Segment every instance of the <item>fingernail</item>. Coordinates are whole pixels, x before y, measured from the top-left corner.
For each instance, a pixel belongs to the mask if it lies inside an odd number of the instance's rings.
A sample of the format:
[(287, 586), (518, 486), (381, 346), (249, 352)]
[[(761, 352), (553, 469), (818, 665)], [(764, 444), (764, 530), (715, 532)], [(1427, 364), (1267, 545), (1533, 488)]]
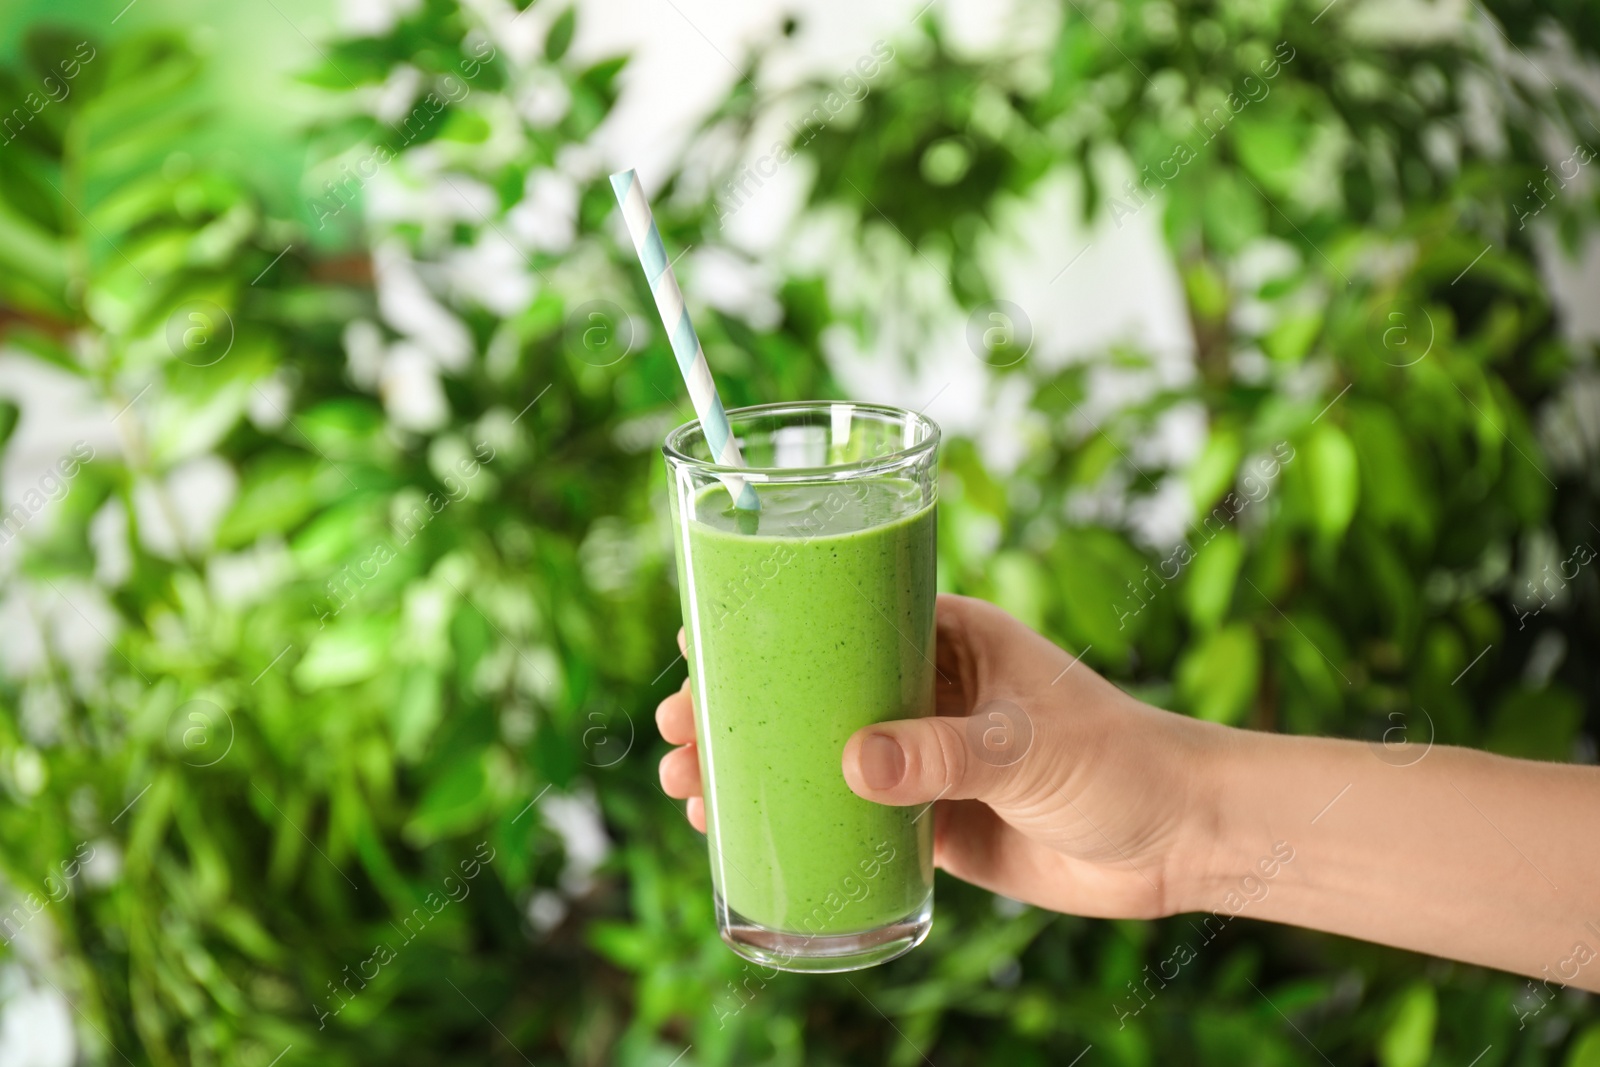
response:
[(874, 733), (866, 737), (861, 747), (860, 764), (863, 782), (870, 788), (877, 790), (890, 789), (901, 781), (905, 768), (905, 755), (900, 745), (889, 735)]

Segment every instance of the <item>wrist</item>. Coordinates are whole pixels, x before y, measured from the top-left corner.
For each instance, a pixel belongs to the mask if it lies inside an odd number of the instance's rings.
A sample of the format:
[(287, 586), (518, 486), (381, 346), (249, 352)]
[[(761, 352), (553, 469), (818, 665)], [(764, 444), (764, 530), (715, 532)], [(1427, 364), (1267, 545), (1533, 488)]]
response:
[(1248, 787), (1258, 785), (1264, 768), (1273, 763), (1268, 749), (1279, 737), (1178, 716), (1182, 720), (1180, 758), (1184, 768), (1176, 794), (1181, 807), (1177, 817), (1178, 828), (1165, 872), (1165, 910), (1170, 914), (1218, 910), (1264, 860), (1272, 867), (1272, 842), (1264, 839), (1264, 830), (1253, 826), (1257, 803), (1244, 794)]

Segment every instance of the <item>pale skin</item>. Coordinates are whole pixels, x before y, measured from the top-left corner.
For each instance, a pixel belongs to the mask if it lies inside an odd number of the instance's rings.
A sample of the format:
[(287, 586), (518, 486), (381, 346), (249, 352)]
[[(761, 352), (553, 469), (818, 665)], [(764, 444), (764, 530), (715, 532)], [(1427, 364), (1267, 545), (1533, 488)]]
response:
[[(1235, 729), (1167, 712), (1136, 700), (1001, 609), (974, 599), (941, 594), (938, 602), (936, 708), (932, 717), (883, 723), (857, 732), (841, 752), (841, 772), (850, 789), (869, 801), (899, 806), (935, 804), (935, 863), (949, 873), (993, 892), (1058, 912), (1102, 918), (1154, 918), (1190, 912), (1216, 912), (1300, 926), (1526, 975), (1548, 984), (1600, 992), (1600, 768), (1514, 759), (1443, 745), (1390, 746)], [(687, 818), (704, 833), (705, 816), (688, 681), (656, 710), (660, 733), (674, 748), (660, 762), (661, 783), (668, 795), (687, 799)], [(969, 730), (974, 712), (995, 726)]]

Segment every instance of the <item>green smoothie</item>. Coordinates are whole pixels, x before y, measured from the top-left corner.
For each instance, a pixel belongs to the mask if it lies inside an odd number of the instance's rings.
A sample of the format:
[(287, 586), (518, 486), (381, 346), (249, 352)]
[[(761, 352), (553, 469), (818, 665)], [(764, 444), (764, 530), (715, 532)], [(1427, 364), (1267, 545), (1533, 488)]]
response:
[(932, 713), (933, 702), (935, 513), (910, 480), (881, 478), (833, 485), (758, 485), (760, 513), (735, 512), (721, 485), (701, 491), (687, 529), (687, 560), (679, 539), (679, 563), (714, 882), (725, 903), (739, 918), (768, 928), (815, 937), (867, 931), (908, 916), (928, 901), (932, 883), (931, 817), (917, 807), (895, 808), (855, 797), (842, 778), (841, 755), (847, 739), (863, 725)]

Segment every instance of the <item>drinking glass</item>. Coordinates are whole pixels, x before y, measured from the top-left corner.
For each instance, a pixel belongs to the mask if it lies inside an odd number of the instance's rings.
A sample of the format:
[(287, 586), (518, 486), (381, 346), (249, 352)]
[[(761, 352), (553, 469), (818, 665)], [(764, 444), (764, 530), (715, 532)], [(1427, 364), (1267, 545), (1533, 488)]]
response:
[[(673, 430), (663, 448), (672, 485), (671, 508), (719, 932), (736, 953), (760, 964), (791, 971), (844, 971), (870, 966), (906, 953), (926, 936), (932, 921), (932, 818), (926, 807), (891, 807), (862, 800), (848, 789), (841, 772), (841, 752), (852, 733), (874, 723), (931, 714), (934, 700), (935, 528), (937, 425), (918, 413), (873, 404), (810, 402), (737, 408), (727, 415), (748, 467), (717, 466), (698, 420)], [(755, 488), (760, 510), (735, 510), (730, 490), (742, 481)]]

